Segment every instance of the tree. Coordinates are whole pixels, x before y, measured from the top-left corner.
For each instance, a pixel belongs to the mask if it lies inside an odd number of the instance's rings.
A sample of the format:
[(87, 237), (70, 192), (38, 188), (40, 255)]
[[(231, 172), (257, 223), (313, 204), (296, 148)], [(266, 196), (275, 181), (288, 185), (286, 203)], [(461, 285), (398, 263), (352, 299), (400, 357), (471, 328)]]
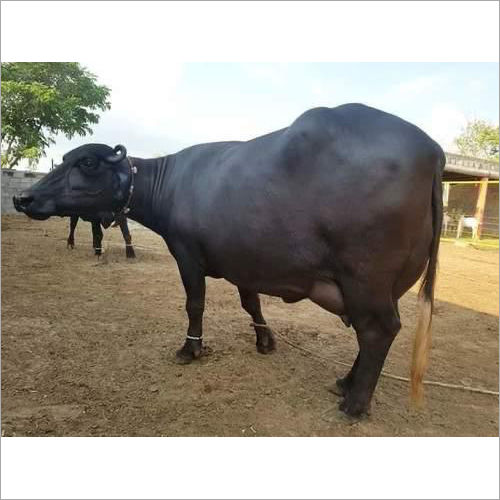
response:
[(1, 63), (2, 74), (1, 93), (2, 168), (14, 168), (21, 159), (27, 159), (33, 169), (37, 162), (45, 153), (46, 148), (55, 142), (54, 136), (60, 132), (70, 138), (77, 134), (83, 136), (92, 132), (91, 125), (97, 123), (100, 118), (96, 111), (110, 109), (109, 97), (110, 91), (107, 87), (97, 84), (96, 76), (75, 62), (58, 62), (38, 63), (26, 62), (14, 63)]
[(494, 160), (499, 160), (499, 126), (496, 127), (483, 120), (473, 120), (468, 123), (460, 136), (455, 139), (455, 142), (462, 154), (475, 157)]

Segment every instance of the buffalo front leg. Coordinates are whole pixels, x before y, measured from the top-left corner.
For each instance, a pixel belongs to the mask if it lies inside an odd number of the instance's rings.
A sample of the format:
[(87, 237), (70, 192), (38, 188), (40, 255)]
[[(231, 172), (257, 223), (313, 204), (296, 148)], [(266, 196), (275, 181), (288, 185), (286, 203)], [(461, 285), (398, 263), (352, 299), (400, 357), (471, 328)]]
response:
[(260, 299), (257, 293), (238, 287), (242, 307), (252, 318), (254, 327), (256, 334), (256, 347), (258, 352), (262, 354), (267, 354), (275, 350), (275, 342), (273, 334), (271, 330), (267, 325), (261, 311)]
[(178, 261), (179, 268), (186, 293), (186, 310), (188, 317), (189, 324), (184, 345), (176, 354), (177, 361), (181, 364), (187, 364), (200, 357), (202, 352), (202, 324), (205, 300), (205, 278), (198, 267), (185, 261)]
[(70, 219), (70, 232), (67, 241), (67, 247), (73, 249), (75, 244), (74, 239), (74, 235), (75, 231), (78, 221), (79, 217), (77, 216), (71, 216)]
[(95, 255), (99, 257), (102, 253), (102, 244), (103, 234), (102, 229), (100, 223), (100, 221), (92, 221), (91, 223), (92, 227), (93, 245)]
[(132, 242), (132, 241), (128, 226), (127, 219), (124, 217), (119, 221), (119, 225), (125, 242), (126, 248), (126, 258), (136, 258)]

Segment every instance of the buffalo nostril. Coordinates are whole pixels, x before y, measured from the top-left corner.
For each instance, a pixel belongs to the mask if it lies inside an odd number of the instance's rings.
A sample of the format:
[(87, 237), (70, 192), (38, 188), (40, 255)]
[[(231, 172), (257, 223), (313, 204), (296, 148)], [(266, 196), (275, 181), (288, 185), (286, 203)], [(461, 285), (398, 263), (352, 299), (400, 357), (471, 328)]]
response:
[(30, 204), (34, 199), (34, 197), (30, 195), (21, 195), (20, 197), (20, 201), (21, 205), (26, 206)]
[(13, 201), (15, 208), (19, 210), (25, 208), (33, 201), (34, 197), (30, 195), (21, 194), (21, 195), (13, 197)]

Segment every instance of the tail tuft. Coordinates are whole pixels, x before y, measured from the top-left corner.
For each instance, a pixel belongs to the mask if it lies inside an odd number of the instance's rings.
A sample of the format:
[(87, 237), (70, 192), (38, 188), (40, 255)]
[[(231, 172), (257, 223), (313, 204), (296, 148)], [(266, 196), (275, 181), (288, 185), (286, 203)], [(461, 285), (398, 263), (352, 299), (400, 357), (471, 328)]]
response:
[(413, 403), (420, 408), (423, 404), (423, 377), (427, 368), (431, 343), (431, 330), (432, 308), (432, 303), (421, 294), (419, 295), (419, 314), (413, 349), (413, 353), (411, 373), (411, 398)]
[(432, 212), (433, 234), (429, 254), (429, 258), (420, 289), (419, 294), (419, 315), (415, 337), (413, 352), (411, 374), (411, 399), (418, 407), (423, 405), (423, 379), (428, 363), (431, 340), (431, 327), (434, 302), (434, 292), (436, 273), (438, 261), (438, 254), (443, 214), (442, 191), (441, 179), (446, 157), (442, 154), (439, 167), (434, 176), (432, 191)]

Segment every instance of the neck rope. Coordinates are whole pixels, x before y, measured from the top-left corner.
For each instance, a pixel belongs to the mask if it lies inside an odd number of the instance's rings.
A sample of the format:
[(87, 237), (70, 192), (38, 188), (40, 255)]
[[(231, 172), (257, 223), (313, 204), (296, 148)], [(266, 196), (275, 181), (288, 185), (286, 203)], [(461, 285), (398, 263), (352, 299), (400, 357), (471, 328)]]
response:
[(126, 215), (130, 210), (129, 206), (131, 201), (134, 189), (135, 174), (137, 174), (137, 167), (133, 165), (131, 160), (127, 155), (127, 158), (130, 170), (130, 181), (129, 192), (128, 197), (125, 204), (119, 212), (114, 213), (115, 218)]

